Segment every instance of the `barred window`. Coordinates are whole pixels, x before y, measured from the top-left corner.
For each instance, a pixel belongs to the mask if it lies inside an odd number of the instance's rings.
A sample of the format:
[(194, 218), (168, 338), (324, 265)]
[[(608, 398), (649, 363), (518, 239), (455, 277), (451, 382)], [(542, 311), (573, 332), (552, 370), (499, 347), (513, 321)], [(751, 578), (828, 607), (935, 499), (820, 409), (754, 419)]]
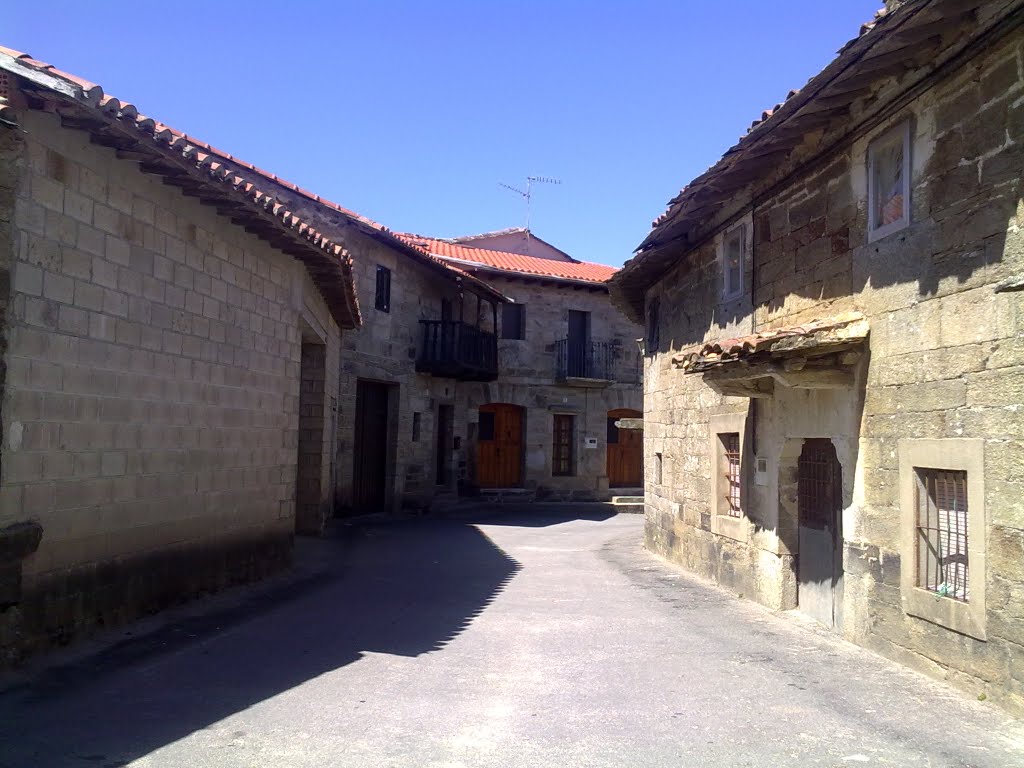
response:
[(573, 469), (574, 460), (573, 449), (574, 417), (570, 415), (554, 415), (553, 431), (552, 474), (556, 476), (570, 476), (574, 474)]
[(739, 433), (725, 433), (719, 434), (724, 460), (720, 466), (724, 470), (727, 483), (726, 487), (726, 500), (728, 504), (726, 511), (729, 517), (741, 517), (741, 465), (740, 442)]
[(917, 586), (939, 595), (965, 602), (969, 601), (968, 516), (967, 471), (941, 470), (915, 467), (916, 477), (915, 493), (917, 548)]

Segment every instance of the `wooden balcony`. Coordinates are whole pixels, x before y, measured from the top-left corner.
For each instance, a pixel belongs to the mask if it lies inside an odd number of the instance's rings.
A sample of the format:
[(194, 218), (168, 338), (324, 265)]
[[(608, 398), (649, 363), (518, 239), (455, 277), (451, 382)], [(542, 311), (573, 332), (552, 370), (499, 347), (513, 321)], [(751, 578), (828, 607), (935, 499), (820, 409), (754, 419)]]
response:
[(459, 321), (443, 321), (421, 320), (422, 339), (416, 363), (416, 371), (430, 375), (468, 381), (494, 381), (498, 375), (496, 335)]

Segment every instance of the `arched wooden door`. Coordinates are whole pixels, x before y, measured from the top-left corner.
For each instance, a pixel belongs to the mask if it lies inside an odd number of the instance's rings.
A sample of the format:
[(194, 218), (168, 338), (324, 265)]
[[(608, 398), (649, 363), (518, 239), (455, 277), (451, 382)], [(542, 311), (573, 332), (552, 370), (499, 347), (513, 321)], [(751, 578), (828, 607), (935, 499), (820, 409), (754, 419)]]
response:
[(477, 445), (477, 484), (483, 488), (507, 488), (521, 486), (522, 478), (523, 444), (523, 409), (516, 405), (498, 403), (480, 406)]
[(607, 471), (609, 488), (637, 488), (643, 486), (643, 430), (619, 429), (615, 423), (621, 418), (642, 418), (642, 412), (629, 409), (618, 409), (607, 412)]

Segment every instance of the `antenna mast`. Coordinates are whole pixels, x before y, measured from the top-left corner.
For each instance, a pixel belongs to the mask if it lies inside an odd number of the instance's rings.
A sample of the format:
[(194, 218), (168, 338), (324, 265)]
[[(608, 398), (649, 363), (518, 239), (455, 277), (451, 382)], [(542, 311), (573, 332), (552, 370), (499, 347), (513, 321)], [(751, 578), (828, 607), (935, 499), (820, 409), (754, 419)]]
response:
[(539, 176), (527, 176), (527, 183), (525, 191), (499, 181), (499, 185), (519, 195), (525, 199), (527, 212), (526, 219), (526, 225), (527, 237), (529, 238), (530, 234), (532, 183), (562, 184), (560, 180), (555, 178)]

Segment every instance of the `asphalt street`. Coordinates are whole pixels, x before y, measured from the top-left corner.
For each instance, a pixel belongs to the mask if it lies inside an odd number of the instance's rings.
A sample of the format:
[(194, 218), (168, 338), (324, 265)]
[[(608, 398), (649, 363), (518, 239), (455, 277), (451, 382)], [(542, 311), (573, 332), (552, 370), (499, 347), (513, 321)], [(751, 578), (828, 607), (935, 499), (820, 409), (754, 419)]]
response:
[(234, 590), (38, 661), (0, 692), (0, 766), (187, 766), (191, 767), (392, 766), (466, 767), (597, 766), (1024, 766), (1024, 725), (990, 706), (858, 648), (795, 616), (774, 614), (685, 574), (642, 550), (642, 517), (612, 514), (599, 505), (557, 509), (538, 505), (455, 519), (363, 524), (327, 541), (301, 543), (296, 572), (253, 588)]

